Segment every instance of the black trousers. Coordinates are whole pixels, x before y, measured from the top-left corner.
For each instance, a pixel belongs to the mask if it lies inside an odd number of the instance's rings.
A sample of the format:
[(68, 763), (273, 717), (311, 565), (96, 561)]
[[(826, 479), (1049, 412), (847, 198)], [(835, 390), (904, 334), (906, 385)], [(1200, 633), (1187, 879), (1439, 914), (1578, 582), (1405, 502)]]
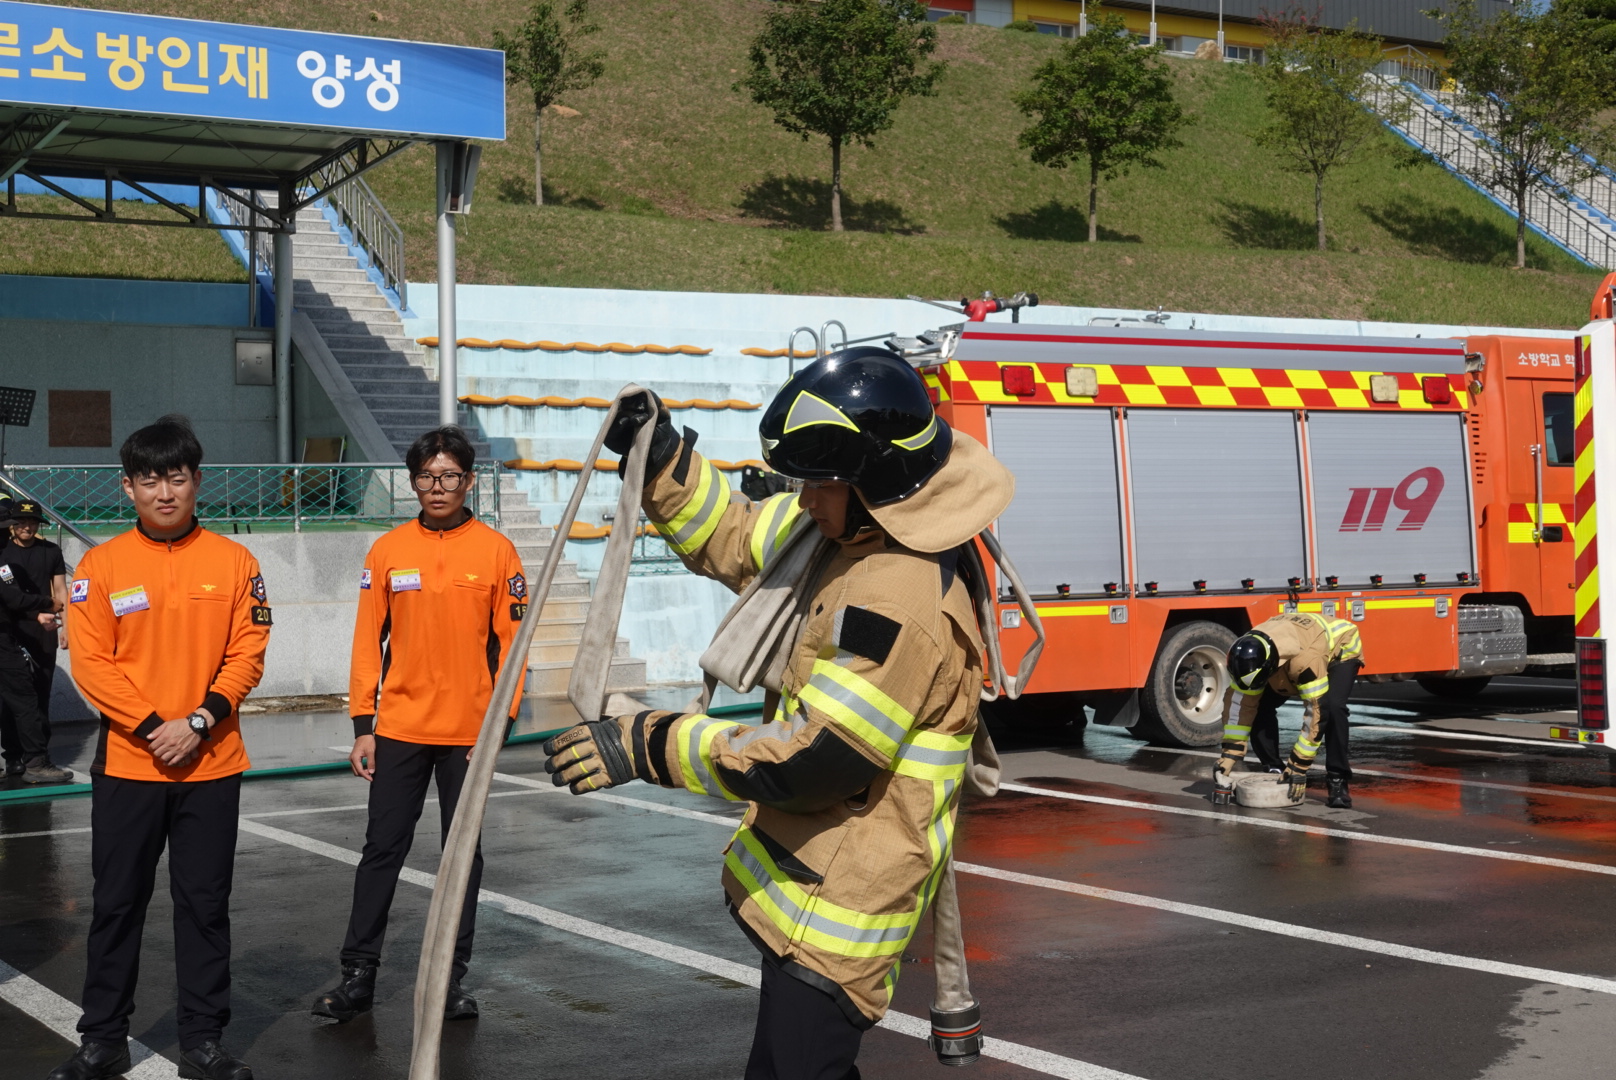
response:
[[(1331, 665), (1328, 671), (1329, 687), (1319, 702), (1319, 714), (1326, 756), (1326, 775), (1351, 781), (1348, 702), (1362, 661), (1351, 660)], [(1257, 713), (1251, 726), (1250, 745), (1265, 769), (1282, 769), (1286, 763), (1279, 753), (1277, 709), (1288, 697), (1266, 687), (1259, 701)]]
[[(442, 838), (446, 841), (467, 770), (467, 746), (436, 746), (410, 743), (377, 735), (375, 773), (370, 784), (366, 840), (355, 877), (352, 912), (340, 959), (379, 961), (397, 881), (412, 844), (415, 826), (422, 812), (429, 783), (435, 776), (439, 800)], [(453, 978), (463, 978), (472, 952), (477, 900), (484, 862), (479, 842), (471, 872), (455, 950)]]
[(86, 1042), (122, 1043), (127, 1037), (139, 970), (142, 934), (159, 858), (167, 845), (178, 992), (177, 1024), (182, 1052), (221, 1035), (230, 1018), (230, 933), (229, 910), (239, 811), (240, 775), (199, 782), (136, 781), (96, 774), (92, 776), (92, 830), (93, 914), (88, 939), (82, 1017), (77, 1028)]
[[(49, 680), (54, 672), (54, 655), (50, 659), (50, 671), (42, 674), (37, 659), (14, 641), (0, 638), (0, 753), (7, 759), (30, 761), (47, 757), (49, 742)], [(40, 688), (42, 678), (46, 688), (42, 695)]]
[(864, 1031), (852, 1023), (832, 996), (787, 973), (773, 954), (763, 952), (761, 990), (754, 1040), (743, 1080), (861, 1080), (855, 1061)]

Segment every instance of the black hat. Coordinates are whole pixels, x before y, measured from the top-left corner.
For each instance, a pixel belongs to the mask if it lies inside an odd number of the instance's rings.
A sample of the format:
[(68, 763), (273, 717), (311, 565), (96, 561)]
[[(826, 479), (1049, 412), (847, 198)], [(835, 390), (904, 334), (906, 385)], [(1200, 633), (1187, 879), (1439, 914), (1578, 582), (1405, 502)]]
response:
[(948, 459), (952, 441), (952, 429), (938, 420), (921, 377), (900, 355), (880, 347), (856, 347), (827, 355), (802, 369), (786, 383), (766, 409), (760, 425), (765, 462), (788, 478), (811, 481), (836, 480), (855, 486), (871, 509), (895, 502), (917, 491)]
[(43, 523), (45, 516), (38, 502), (29, 500), (20, 500), (12, 502), (10, 516), (13, 521), (25, 518), (32, 518)]

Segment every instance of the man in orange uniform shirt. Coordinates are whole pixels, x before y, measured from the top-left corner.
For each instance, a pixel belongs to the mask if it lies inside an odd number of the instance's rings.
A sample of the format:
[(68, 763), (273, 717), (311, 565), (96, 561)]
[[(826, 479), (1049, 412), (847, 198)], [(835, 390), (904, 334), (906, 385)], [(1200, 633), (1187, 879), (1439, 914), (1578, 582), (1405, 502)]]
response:
[[(418, 519), (387, 532), (370, 550), (362, 573), (351, 665), (350, 708), (356, 739), (349, 759), (355, 774), (370, 782), (366, 839), (355, 879), (353, 905), (341, 957), (342, 981), (314, 1002), (313, 1016), (342, 1023), (370, 1010), (390, 905), (432, 777), (436, 777), (442, 833), (446, 838), (495, 679), (526, 608), (526, 584), (519, 555), (510, 540), (472, 517), (464, 505), (475, 476), (473, 450), (461, 430), (451, 425), (421, 435), (406, 454), (407, 468), (422, 508)], [(477, 1001), (459, 986), (470, 960), (482, 866), (480, 846), (474, 861), (459, 930), (445, 1016), (452, 1020), (476, 1017)]]
[(123, 487), (139, 515), (136, 528), (88, 551), (78, 563), (68, 597), (73, 679), (100, 716), (100, 737), (91, 769), (93, 912), (88, 938), (80, 1049), (49, 1080), (96, 1080), (129, 1070), (127, 1038), (134, 1001), (143, 926), (159, 858), (168, 846), (178, 991), (179, 1076), (204, 1080), (251, 1080), (251, 1069), (222, 1048), (219, 1041), (230, 1016), (230, 900), (242, 772), (249, 768), (236, 709), (262, 676), (272, 616), (257, 562), (242, 545), (201, 528), (194, 516), (203, 451), (185, 418), (171, 415), (131, 434), (122, 447)]

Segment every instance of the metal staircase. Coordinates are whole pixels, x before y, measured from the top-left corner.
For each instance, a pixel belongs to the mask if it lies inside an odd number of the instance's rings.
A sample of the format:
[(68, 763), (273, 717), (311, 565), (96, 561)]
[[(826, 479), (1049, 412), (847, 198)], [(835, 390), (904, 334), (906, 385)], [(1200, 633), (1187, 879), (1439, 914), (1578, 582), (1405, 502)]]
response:
[[(419, 345), (405, 335), (402, 318), (356, 254), (319, 208), (300, 210), (293, 240), (294, 308), (307, 316), (401, 459), (415, 437), (439, 423), (437, 371)], [(560, 562), (528, 655), (527, 696), (543, 699), (563, 699), (590, 601), (590, 582), (578, 574), (575, 560)], [(535, 581), (555, 535), (509, 473), (499, 473), (497, 499), (485, 490), (482, 504), (499, 506), (497, 528), (515, 544), (529, 581)], [(646, 687), (646, 661), (629, 656), (629, 640), (619, 637), (610, 668), (608, 691), (634, 693)], [(480, 461), (491, 457), (488, 441), (479, 438), (471, 413), (462, 409), (458, 422), (473, 438), (473, 446)], [(362, 244), (366, 238), (356, 229), (352, 232)], [(269, 263), (266, 239), (263, 264)]]
[[(1499, 161), (1488, 133), (1458, 108), (1455, 94), (1423, 89), (1410, 81), (1374, 76), (1364, 100), (1391, 129), (1417, 148), (1426, 151), (1462, 180), (1494, 201), (1513, 217), (1516, 213), (1512, 194), (1476, 179)], [(1529, 227), (1586, 263), (1604, 269), (1616, 269), (1616, 182), (1607, 169), (1572, 186), (1545, 175), (1528, 194), (1526, 218)]]

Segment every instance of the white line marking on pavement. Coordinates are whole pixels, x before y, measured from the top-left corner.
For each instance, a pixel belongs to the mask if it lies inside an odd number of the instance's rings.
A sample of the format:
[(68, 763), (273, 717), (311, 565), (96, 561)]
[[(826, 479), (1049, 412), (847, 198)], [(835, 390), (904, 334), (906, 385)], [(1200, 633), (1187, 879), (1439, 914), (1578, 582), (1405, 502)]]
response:
[[(479, 902), (534, 922), (755, 987), (761, 979), (756, 968), (580, 918), (485, 889), (479, 893)], [(1132, 1075), (1003, 1040), (986, 1038), (982, 1054), (1067, 1080), (1142, 1080)], [(361, 856), (357, 852), (246, 819), (241, 824), (242, 830), (350, 865), (357, 865)], [(890, 1011), (880, 1025), (896, 1032), (924, 1039), (929, 1033), (929, 1021)], [(435, 886), (435, 876), (405, 867), (399, 879), (430, 889)], [(640, 800), (621, 799), (658, 812), (669, 808)], [(706, 814), (731, 826), (733, 821)]]
[(1592, 749), (1592, 745), (1558, 740), (1518, 738), (1469, 733), (1432, 730), (1415, 724), (1405, 727), (1352, 723), (1350, 728), (1362, 730), (1392, 732), (1441, 739), (1478, 741), (1580, 750)]
[[(1568, 798), (1616, 803), (1616, 796), (1594, 794), (1589, 792), (1485, 781), (1429, 776), (1404, 771), (1371, 769), (1353, 766), (1353, 774), (1399, 779), (1408, 781), (1557, 796)], [(1219, 752), (1194, 750), (1184, 748), (1144, 745), (1137, 748), (1144, 752), (1155, 752), (1215, 759), (1220, 757)], [(1311, 775), (1322, 775), (1325, 769), (1314, 767)], [(1010, 752), (1007, 756), (1013, 759), (1016, 752)]]
[(1208, 819), (1222, 823), (1246, 825), (1375, 843), (1553, 867), (1616, 877), (1616, 866), (1427, 841), (1373, 834), (1227, 813), (1045, 789), (1014, 782), (1003, 782), (1000, 789), (1032, 795), (1189, 817)]
[(50, 830), (0, 834), (0, 840), (3, 840), (82, 833), (87, 833), (92, 830), (88, 827), (75, 827)]
[(955, 862), (956, 870), (974, 875), (1201, 918), (1309, 941), (1335, 945), (1405, 959), (1502, 975), (1538, 983), (1548, 983), (1616, 995), (1616, 980), (1463, 956), (1389, 943), (1195, 905), (971, 864)]
[[(1418, 961), (1616, 994), (1616, 980), (1506, 963), (1416, 948), (1184, 903), (965, 863), (954, 863), (958, 872), (1153, 908), (1266, 931), (1310, 941), (1357, 949)], [(614, 796), (612, 801), (658, 812), (670, 812), (676, 809), (643, 800)], [(1507, 854), (1406, 840), (1405, 843), (1497, 857)], [(678, 814), (729, 826), (735, 822), (717, 815), (686, 811)], [(1360, 839), (1373, 837), (1294, 825), (1296, 831), (1322, 832)], [(1064, 793), (1050, 792), (1015, 784), (1001, 784), (1002, 787), (1064, 797)], [(1228, 821), (1255, 820), (1232, 818), (1206, 811), (1191, 811), (1196, 815)], [(1148, 808), (1151, 804), (1133, 804), (1093, 797), (1082, 798)], [(1542, 861), (1533, 857), (1521, 856), (1514, 860)], [(1588, 864), (1570, 864), (1577, 869), (1589, 869)], [(588, 797), (602, 798), (602, 792)]]
[[(0, 998), (32, 1017), (76, 1047), (82, 1042), (76, 1026), (82, 1011), (77, 1005), (0, 960)], [(132, 1067), (122, 1075), (129, 1080), (173, 1080), (176, 1065), (133, 1038), (128, 1043)]]
[[(592, 792), (579, 797), (597, 801), (614, 803), (637, 809), (650, 809), (673, 816), (722, 824), (732, 827), (740, 825), (741, 816), (729, 817), (646, 801), (603, 792)], [(495, 780), (530, 788), (559, 793), (567, 789), (557, 787), (548, 781), (538, 781), (510, 774), (494, 773)], [(516, 792), (502, 792), (497, 794), (516, 794)]]

